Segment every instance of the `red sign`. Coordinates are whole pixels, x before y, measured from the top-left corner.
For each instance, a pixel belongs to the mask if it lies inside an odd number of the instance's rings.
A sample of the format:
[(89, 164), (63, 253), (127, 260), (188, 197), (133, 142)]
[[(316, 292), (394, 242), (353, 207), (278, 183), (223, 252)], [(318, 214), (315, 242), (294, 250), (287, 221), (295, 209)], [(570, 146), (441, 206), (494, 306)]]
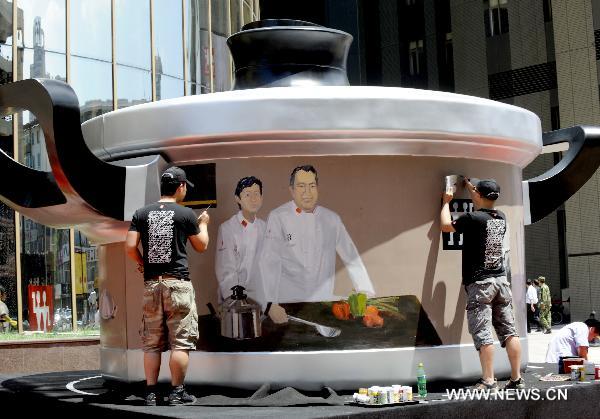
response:
[(30, 329), (32, 331), (40, 331), (47, 332), (52, 331), (53, 319), (53, 286), (49, 285), (45, 286), (28, 285), (28, 310)]

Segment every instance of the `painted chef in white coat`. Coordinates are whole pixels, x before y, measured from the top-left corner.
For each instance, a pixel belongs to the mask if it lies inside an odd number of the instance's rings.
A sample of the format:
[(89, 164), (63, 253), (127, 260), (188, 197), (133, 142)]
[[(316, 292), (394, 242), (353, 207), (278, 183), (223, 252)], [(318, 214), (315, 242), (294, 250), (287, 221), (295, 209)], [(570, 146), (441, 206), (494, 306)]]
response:
[(219, 285), (219, 302), (232, 295), (231, 288), (236, 285), (242, 285), (246, 290), (247, 295), (251, 298), (262, 303), (263, 298), (261, 293), (262, 287), (256, 281), (257, 263), (257, 255), (261, 248), (265, 233), (266, 223), (256, 216), (263, 203), (262, 190), (262, 182), (254, 176), (240, 178), (235, 190), (235, 199), (239, 208), (238, 212), (219, 226), (218, 232), (215, 270)]
[(375, 294), (373, 286), (362, 260), (339, 215), (328, 209), (317, 205), (318, 195), (318, 173), (312, 165), (295, 167), (290, 177), (289, 189), (293, 200), (273, 210), (268, 216), (265, 242), (260, 258), (260, 270), (266, 300), (274, 303), (268, 313), (275, 323), (287, 322), (287, 316), (284, 309), (276, 303), (330, 301), (338, 298), (334, 294), (336, 251), (347, 268), (355, 290), (371, 296)]

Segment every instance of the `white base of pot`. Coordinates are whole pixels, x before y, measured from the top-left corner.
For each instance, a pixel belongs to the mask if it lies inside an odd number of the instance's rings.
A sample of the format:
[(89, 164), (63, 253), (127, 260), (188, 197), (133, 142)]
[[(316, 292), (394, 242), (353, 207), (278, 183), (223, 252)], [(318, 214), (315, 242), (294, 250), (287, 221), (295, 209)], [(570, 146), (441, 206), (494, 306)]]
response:
[[(362, 386), (393, 384), (410, 384), (416, 382), (416, 364), (423, 362), (429, 380), (476, 380), (482, 375), (478, 355), (472, 344), (461, 344), (430, 347), (359, 350), (351, 351), (275, 352), (256, 352), (220, 353), (196, 351), (190, 352), (190, 361), (186, 378), (186, 384), (215, 385), (254, 389), (265, 383), (270, 383), (273, 388), (291, 387), (307, 390), (317, 390), (327, 385), (335, 389), (356, 389)], [(101, 368), (103, 376), (120, 381), (131, 382), (144, 381), (143, 351), (137, 350), (102, 348), (101, 353)], [(495, 342), (496, 355), (494, 361), (495, 374), (501, 377), (510, 375), (510, 366), (505, 351)], [(169, 352), (164, 352), (159, 380), (167, 383), (170, 378), (168, 367)], [(528, 363), (528, 339), (522, 338), (522, 369)]]

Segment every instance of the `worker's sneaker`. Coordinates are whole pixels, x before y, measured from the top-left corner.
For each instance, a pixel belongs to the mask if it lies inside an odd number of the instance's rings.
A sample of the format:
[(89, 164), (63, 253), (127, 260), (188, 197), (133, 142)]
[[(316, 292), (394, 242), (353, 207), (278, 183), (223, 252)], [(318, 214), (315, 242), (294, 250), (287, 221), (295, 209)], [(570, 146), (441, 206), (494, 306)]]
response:
[(155, 389), (153, 388), (149, 388), (146, 390), (145, 397), (145, 405), (148, 406), (156, 406), (157, 404), (157, 394)]
[(520, 378), (514, 381), (511, 379), (504, 385), (504, 389), (506, 390), (511, 389), (521, 389), (525, 388), (525, 382), (522, 377), (518, 377)]
[(545, 334), (551, 334), (552, 333), (551, 329), (547, 329), (544, 333)]
[(494, 379), (493, 383), (490, 384), (485, 382), (481, 377), (478, 382), (473, 386), (470, 388), (473, 390), (481, 391), (485, 390), (489, 390), (490, 392), (494, 393), (496, 392), (498, 388), (497, 381), (498, 380)]
[(183, 405), (192, 404), (196, 401), (196, 397), (187, 393), (185, 390), (183, 385), (174, 387), (168, 397), (168, 404), (172, 406), (177, 405)]

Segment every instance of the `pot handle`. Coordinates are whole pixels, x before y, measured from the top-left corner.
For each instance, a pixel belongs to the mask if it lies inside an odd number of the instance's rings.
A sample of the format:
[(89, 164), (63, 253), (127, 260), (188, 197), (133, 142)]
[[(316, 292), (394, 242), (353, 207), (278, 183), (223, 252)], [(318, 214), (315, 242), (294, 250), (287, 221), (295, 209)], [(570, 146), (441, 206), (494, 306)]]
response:
[[(43, 132), (46, 149), (51, 166), (51, 172), (38, 171), (21, 165), (6, 153), (0, 151), (0, 173), (3, 179), (20, 179), (18, 191), (10, 182), (0, 182), (0, 200), (34, 220), (43, 219), (45, 224), (54, 223), (58, 225), (75, 224), (110, 219), (122, 221), (129, 220), (135, 209), (155, 200), (159, 195), (159, 166), (162, 160), (156, 156), (148, 163), (129, 166), (123, 166), (106, 162), (97, 157), (88, 147), (83, 136), (78, 99), (72, 87), (62, 81), (50, 79), (29, 79), (0, 85), (0, 115), (6, 115), (27, 109), (35, 115)], [(64, 208), (52, 209), (64, 204)]]
[(522, 182), (523, 192), (524, 225), (528, 225), (541, 220), (565, 202), (581, 188), (593, 175), (600, 165), (600, 127), (590, 126), (575, 126), (544, 133), (542, 138), (544, 146), (567, 142), (569, 143), (569, 147), (560, 162), (543, 174), (534, 178)]

